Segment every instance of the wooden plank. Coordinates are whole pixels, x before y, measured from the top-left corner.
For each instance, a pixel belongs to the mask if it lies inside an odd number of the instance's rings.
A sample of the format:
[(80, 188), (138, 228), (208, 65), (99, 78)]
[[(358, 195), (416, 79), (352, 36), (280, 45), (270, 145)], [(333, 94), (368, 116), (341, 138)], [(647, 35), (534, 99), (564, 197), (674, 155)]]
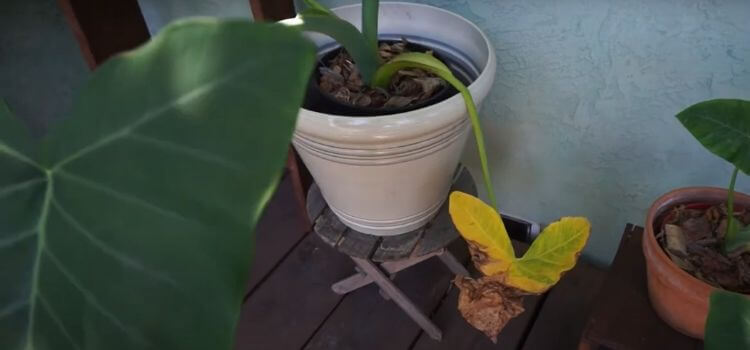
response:
[[(425, 334), (421, 335), (412, 349), (418, 350), (489, 349), (518, 349), (522, 345), (525, 335), (531, 327), (543, 300), (543, 296), (529, 296), (524, 298), (524, 312), (516, 318), (510, 321), (499, 335), (497, 344), (493, 344), (484, 334), (474, 328), (464, 320), (457, 308), (458, 302), (458, 289), (454, 287), (440, 306), (433, 317), (434, 322), (443, 330), (443, 340), (439, 342), (433, 340)], [(528, 248), (528, 244), (516, 241), (512, 241), (517, 254), (523, 254)], [(476, 276), (477, 272), (474, 269), (472, 275)]]
[(326, 243), (333, 247), (337, 247), (339, 241), (344, 233), (348, 229), (335, 215), (328, 207), (325, 207), (322, 214), (316, 219), (314, 229), (315, 233)]
[(583, 336), (586, 345), (593, 349), (600, 345), (615, 349), (703, 349), (702, 342), (685, 336), (674, 330), (661, 320), (651, 306), (648, 296), (645, 268), (645, 261), (641, 248), (643, 233), (643, 228), (628, 224), (625, 229), (617, 254), (611, 266), (610, 271), (595, 300), (592, 312)]
[(337, 249), (341, 252), (350, 256), (365, 259), (370, 258), (379, 244), (381, 237), (358, 232), (348, 228), (342, 235), (338, 242)]
[(442, 339), (442, 332), (429, 318), (424, 311), (415, 305), (413, 301), (400, 290), (386, 274), (377, 267), (374, 263), (367, 259), (352, 258), (357, 266), (370, 277), (375, 281), (373, 282), (381, 288), (382, 293), (386, 294), (387, 298), (392, 300), (415, 322), (432, 338), (438, 340)]
[[(305, 349), (355, 349), (359, 350), (376, 349), (407, 349), (421, 332), (420, 327), (394, 303), (383, 299), (378, 292), (378, 286), (371, 285), (348, 294), (339, 306), (307, 345)], [(395, 284), (422, 310), (429, 315), (443, 298), (453, 276), (445, 265), (436, 257), (400, 272), (395, 279)], [(451, 248), (462, 262), (467, 258), (466, 248), (460, 246), (462, 242), (458, 241)]]
[(372, 256), (372, 260), (376, 262), (383, 262), (403, 259), (410, 256), (414, 248), (422, 237), (423, 231), (424, 230), (420, 229), (398, 235), (383, 237), (379, 245)]
[(102, 1), (98, 0), (57, 0), (80, 46), (84, 58), (92, 70), (113, 55), (136, 47), (149, 39), (150, 35), (137, 0)]
[(332, 292), (330, 288), (331, 284), (351, 273), (355, 266), (348, 257), (335, 251), (324, 243), (315, 235), (306, 235), (302, 241), (281, 264), (249, 297), (243, 306), (236, 334), (236, 349), (300, 349), (341, 300), (342, 296)]
[(516, 318), (510, 321), (499, 335), (497, 344), (493, 344), (484, 334), (474, 328), (464, 320), (457, 308), (458, 302), (458, 289), (454, 287), (435, 314), (433, 320), (443, 331), (443, 340), (439, 342), (435, 341), (425, 334), (421, 335), (413, 348), (415, 350), (439, 350), (470, 349), (474, 350), (487, 349), (518, 349), (522, 343), (524, 332), (531, 323), (535, 314), (542, 303), (542, 296), (525, 297), (524, 302), (524, 312)]
[(253, 16), (254, 19), (258, 21), (277, 21), (282, 19), (294, 17), (295, 13), (294, 2), (291, 0), (249, 0)]
[[(565, 274), (557, 285), (550, 290), (535, 321), (531, 330), (528, 335), (522, 349), (575, 349), (579, 345), (579, 340), (593, 305), (594, 298), (605, 278), (605, 272), (583, 261), (579, 261), (573, 269)], [(620, 304), (628, 304), (621, 299)]]
[(246, 290), (250, 291), (272, 271), (283, 258), (302, 238), (306, 232), (306, 221), (295, 205), (295, 197), (290, 177), (286, 175), (282, 180), (260, 219), (255, 229), (255, 251), (250, 273), (250, 279)]
[(313, 218), (309, 217), (307, 208), (306, 197), (311, 184), (311, 180), (308, 172), (307, 175), (308, 178), (304, 178), (303, 173), (307, 173), (305, 169), (303, 172), (304, 166), (300, 161), (293, 147), (290, 146), (288, 152), (286, 167), (288, 171), (288, 176), (291, 181), (298, 207), (302, 216), (307, 229), (312, 227)]

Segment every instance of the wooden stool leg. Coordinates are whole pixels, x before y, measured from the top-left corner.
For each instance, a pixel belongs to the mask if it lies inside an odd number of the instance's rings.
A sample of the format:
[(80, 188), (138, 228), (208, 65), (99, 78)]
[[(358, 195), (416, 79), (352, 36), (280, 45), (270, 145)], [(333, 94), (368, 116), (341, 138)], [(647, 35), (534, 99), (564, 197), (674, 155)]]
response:
[(442, 253), (438, 255), (440, 259), (452, 272), (458, 276), (469, 276), (469, 272), (455, 257), (448, 249), (444, 249)]
[(357, 273), (332, 285), (331, 287), (334, 292), (341, 295), (347, 294), (355, 290), (368, 285), (374, 281), (370, 276), (365, 273)]
[(366, 273), (373, 278), (374, 282), (392, 298), (394, 302), (398, 305), (432, 338), (439, 341), (442, 337), (442, 333), (440, 329), (399, 289), (395, 285), (374, 263), (368, 260), (354, 257), (351, 257), (356, 264)]
[[(359, 269), (357, 269), (357, 273), (333, 284), (332, 289), (335, 293), (343, 295), (351, 292), (355, 290), (366, 286), (374, 282), (373, 278)], [(425, 255), (419, 257), (381, 263), (381, 267), (390, 277), (392, 280), (396, 273), (430, 258), (444, 253), (443, 249), (439, 250), (439, 251)]]

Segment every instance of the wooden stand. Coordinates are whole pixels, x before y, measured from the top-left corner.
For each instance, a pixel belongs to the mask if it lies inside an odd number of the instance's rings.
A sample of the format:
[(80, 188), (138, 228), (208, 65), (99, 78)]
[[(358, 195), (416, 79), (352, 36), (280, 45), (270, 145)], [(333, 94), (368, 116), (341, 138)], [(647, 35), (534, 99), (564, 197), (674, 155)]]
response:
[[(346, 227), (328, 207), (317, 186), (313, 184), (309, 191), (307, 199), (307, 212), (314, 225), (314, 231), (323, 241), (350, 257), (355, 262), (357, 272), (351, 276), (333, 284), (331, 289), (338, 294), (345, 294), (373, 283), (378, 285), (384, 298), (392, 300), (412, 318), (432, 338), (438, 340), (442, 339), (442, 332), (392, 281), (396, 274), (400, 271), (436, 256), (456, 275), (469, 275), (466, 269), (445, 247), (460, 236), (452, 224), (448, 210), (448, 201), (444, 203), (435, 217), (422, 228), (399, 235), (382, 237), (362, 233)], [(476, 195), (476, 188), (473, 180), (467, 170), (462, 169), (450, 191), (457, 190)]]
[(647, 285), (645, 259), (642, 252), (642, 239), (644, 232), (643, 228), (631, 224), (627, 224), (616, 255), (605, 280), (592, 305), (592, 310), (580, 341), (579, 350), (604, 349), (640, 350), (653, 349), (703, 349), (702, 341), (688, 337), (671, 328), (656, 313), (649, 300)]

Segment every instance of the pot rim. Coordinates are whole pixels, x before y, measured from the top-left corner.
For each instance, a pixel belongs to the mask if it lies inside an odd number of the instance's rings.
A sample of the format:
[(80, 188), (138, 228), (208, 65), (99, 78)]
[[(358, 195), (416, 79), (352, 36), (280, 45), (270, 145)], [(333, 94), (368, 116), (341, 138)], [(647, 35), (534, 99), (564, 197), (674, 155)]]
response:
[[(419, 7), (448, 14), (457, 17), (468, 25), (479, 34), (480, 34), (485, 44), (488, 55), (487, 60), (484, 65), (479, 71), (479, 75), (467, 87), (476, 101), (476, 95), (479, 91), (477, 82), (484, 78), (485, 80), (487, 74), (495, 63), (495, 53), (489, 39), (483, 31), (473, 23), (464, 17), (453, 12), (438, 7), (425, 4), (395, 1), (380, 2), (380, 6), (395, 5), (402, 5), (412, 7)], [(440, 102), (409, 111), (392, 114), (367, 116), (337, 115), (317, 112), (300, 107), (308, 116), (317, 117), (348, 119), (359, 119), (366, 118), (370, 120), (376, 119), (377, 120), (401, 119), (424, 113), (432, 109), (442, 109), (449, 103), (453, 104), (458, 99), (463, 106), (463, 97), (458, 93)], [(333, 11), (361, 7), (361, 4), (350, 4), (330, 9)]]
[[(646, 259), (646, 264), (649, 265), (649, 255), (654, 256), (648, 251), (655, 251), (655, 257), (664, 266), (674, 275), (678, 276), (694, 286), (700, 286), (704, 290), (712, 291), (718, 289), (725, 290), (725, 289), (711, 285), (701, 280), (685, 271), (674, 263), (667, 255), (655, 238), (655, 229), (654, 225), (657, 218), (663, 213), (677, 205), (698, 202), (704, 197), (711, 194), (711, 197), (722, 195), (726, 196), (728, 190), (725, 188), (709, 186), (691, 186), (674, 189), (663, 194), (657, 199), (653, 203), (649, 208), (647, 214), (645, 232), (645, 237), (643, 241), (644, 255)], [(743, 202), (746, 206), (750, 205), (750, 195), (735, 191), (735, 203), (739, 202)], [(715, 201), (713, 198), (708, 202)], [(683, 194), (680, 196), (675, 196), (679, 194)]]
[[(462, 96), (458, 94), (438, 103), (413, 110), (394, 114), (364, 117), (336, 115), (316, 112), (300, 107), (294, 138), (302, 136), (308, 141), (332, 148), (363, 150), (376, 150), (402, 147), (432, 139), (454, 128), (456, 124), (469, 119)], [(381, 35), (386, 36), (401, 33), (408, 37), (422, 37), (426, 43), (434, 40), (436, 49), (442, 45), (472, 64), (478, 74), (476, 78), (468, 87), (478, 108), (489, 93), (494, 82), (497, 62), (494, 49), (486, 34), (474, 24), (462, 16), (440, 8), (428, 5), (399, 2), (383, 2), (380, 7), (381, 17), (385, 16), (390, 19), (383, 21)], [(359, 3), (332, 9), (350, 21), (357, 23)], [(324, 45), (332, 39), (311, 32), (311, 38), (318, 45)], [(444, 21), (446, 26), (435, 26), (439, 21)]]

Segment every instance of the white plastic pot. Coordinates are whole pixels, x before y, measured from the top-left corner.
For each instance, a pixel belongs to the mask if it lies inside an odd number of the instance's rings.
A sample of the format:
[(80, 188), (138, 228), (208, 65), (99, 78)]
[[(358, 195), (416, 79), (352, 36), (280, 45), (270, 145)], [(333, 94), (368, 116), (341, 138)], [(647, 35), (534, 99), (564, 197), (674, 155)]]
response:
[[(470, 122), (462, 97), (457, 95), (439, 103), (412, 111), (384, 116), (356, 117), (325, 114), (301, 108), (293, 140), (293, 144), (314, 178), (329, 206), (348, 227), (361, 232), (381, 236), (401, 234), (420, 227), (432, 218), (446, 198), (452, 178), (467, 140), (473, 139)], [(486, 36), (471, 22), (453, 13), (431, 6), (408, 3), (386, 2), (380, 4), (379, 33), (381, 37), (398, 38), (402, 36), (450, 55), (474, 69), (476, 78), (469, 88), (477, 104), (486, 97), (494, 80), (496, 61), (493, 49)], [(360, 27), (360, 4), (333, 9), (337, 15)], [(321, 47), (329, 45), (333, 39), (320, 35), (309, 35)]]

